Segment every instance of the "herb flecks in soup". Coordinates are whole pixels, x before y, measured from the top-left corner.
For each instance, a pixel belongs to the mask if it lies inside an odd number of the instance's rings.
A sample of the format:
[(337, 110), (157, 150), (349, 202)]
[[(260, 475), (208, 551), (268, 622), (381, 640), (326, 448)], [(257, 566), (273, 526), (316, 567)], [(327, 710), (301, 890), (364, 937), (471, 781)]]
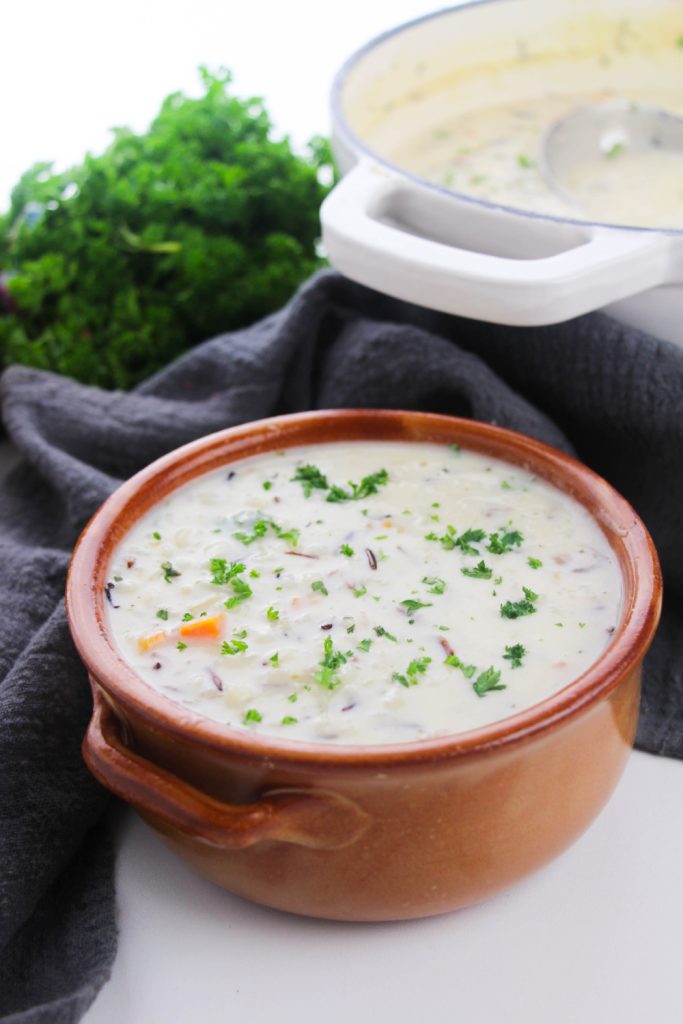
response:
[(305, 741), (370, 744), (411, 741), (461, 732), (511, 715), (546, 698), (580, 676), (606, 649), (620, 616), (621, 576), (614, 554), (597, 525), (578, 503), (520, 468), (453, 446), (392, 442), (352, 442), (312, 446), (256, 456), (197, 478), (156, 505), (122, 539), (111, 561), (106, 591), (110, 629), (122, 656), (144, 680), (171, 700), (232, 727)]

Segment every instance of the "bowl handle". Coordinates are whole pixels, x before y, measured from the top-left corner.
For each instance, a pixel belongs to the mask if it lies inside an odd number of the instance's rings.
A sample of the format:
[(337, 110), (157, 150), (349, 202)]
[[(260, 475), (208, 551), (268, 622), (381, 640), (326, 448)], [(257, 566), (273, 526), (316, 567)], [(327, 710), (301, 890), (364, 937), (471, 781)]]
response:
[(412, 222), (420, 218), (420, 209), (441, 212), (442, 232), (466, 213), (471, 230), (482, 216), (476, 236), (479, 244), (499, 229), (491, 207), (468, 202), (465, 210), (457, 211), (464, 199), (428, 196), (413, 182), (363, 159), (331, 191), (321, 209), (324, 248), (333, 266), (343, 274), (381, 292), (440, 311), (503, 324), (529, 326), (560, 322), (665, 283), (683, 280), (683, 248), (678, 237), (663, 232), (579, 226), (580, 244), (553, 255), (529, 259), (502, 257), (427, 238), (401, 227), (401, 209), (410, 209)]
[(368, 814), (346, 797), (329, 791), (290, 788), (269, 790), (252, 804), (228, 804), (211, 797), (127, 748), (120, 738), (121, 724), (104, 696), (94, 687), (94, 710), (83, 744), (83, 754), (88, 767), (101, 783), (142, 812), (167, 825), (173, 830), (215, 846), (227, 849), (241, 849), (265, 840), (278, 840), (317, 849), (338, 849), (354, 843), (368, 828), (371, 820)]

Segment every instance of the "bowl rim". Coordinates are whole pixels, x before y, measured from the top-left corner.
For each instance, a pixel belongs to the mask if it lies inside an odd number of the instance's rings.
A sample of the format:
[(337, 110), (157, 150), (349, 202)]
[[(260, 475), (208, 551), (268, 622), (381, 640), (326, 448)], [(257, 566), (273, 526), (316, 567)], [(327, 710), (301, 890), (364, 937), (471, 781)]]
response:
[[(661, 572), (654, 544), (638, 514), (610, 484), (576, 459), (526, 435), (479, 421), (415, 411), (368, 409), (342, 409), (297, 413), (254, 421), (201, 437), (155, 460), (117, 488), (87, 523), (74, 549), (67, 578), (66, 611), (73, 640), (92, 680), (124, 714), (174, 738), (252, 761), (256, 758), (287, 765), (329, 765), (348, 769), (426, 763), (483, 753), (527, 740), (541, 732), (548, 732), (604, 699), (639, 666), (656, 630), (661, 606)], [(170, 700), (137, 675), (123, 659), (108, 636), (104, 586), (112, 550), (134, 522), (160, 499), (200, 474), (262, 452), (331, 441), (342, 441), (377, 440), (456, 442), (494, 458), (527, 467), (580, 502), (592, 514), (618, 556), (624, 585), (622, 618), (607, 649), (583, 674), (558, 692), (516, 714), (478, 728), (430, 739), (373, 745), (317, 743), (252, 733), (217, 722)]]
[(469, 9), (496, 5), (508, 0), (463, 0), (463, 2), (439, 8), (398, 24), (370, 38), (347, 58), (337, 71), (332, 82), (329, 101), (333, 127), (349, 148), (369, 160), (391, 171), (419, 187), (445, 197), (467, 203), (473, 206), (526, 218), (582, 229), (598, 228), (615, 231), (678, 236), (683, 234), (683, 228), (655, 227), (612, 222), (546, 213), (470, 195), (425, 178), (381, 155), (361, 138), (351, 126), (344, 112), (344, 93), (347, 80), (357, 65), (376, 49), (392, 38), (426, 23), (444, 17), (454, 16)]

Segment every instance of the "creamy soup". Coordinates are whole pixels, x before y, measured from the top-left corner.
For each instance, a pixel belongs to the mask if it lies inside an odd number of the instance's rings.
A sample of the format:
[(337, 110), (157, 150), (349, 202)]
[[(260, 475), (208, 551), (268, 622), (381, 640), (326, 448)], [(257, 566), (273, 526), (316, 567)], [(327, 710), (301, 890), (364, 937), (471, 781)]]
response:
[[(584, 217), (605, 222), (641, 226), (683, 228), (683, 154), (662, 150), (633, 152), (624, 146), (611, 146), (593, 160), (577, 165), (562, 185), (572, 196), (569, 202), (549, 187), (539, 169), (539, 149), (543, 134), (554, 122), (578, 108), (615, 99), (635, 100), (639, 94), (634, 88), (635, 96), (621, 96), (610, 91), (549, 95), (511, 104), (501, 103), (452, 117), (440, 124), (405, 136), (389, 155), (398, 164), (426, 178), (472, 196), (510, 206), (563, 217)], [(683, 117), (683, 89), (675, 93), (647, 92), (648, 104)], [(683, 74), (683, 53), (680, 58)]]
[(348, 442), (289, 449), (249, 458), (196, 478), (155, 506), (122, 538), (111, 560), (106, 592), (110, 631), (123, 658), (152, 688), (195, 712), (235, 728), (304, 741), (373, 744), (413, 741), (460, 732), (513, 715), (565, 687), (601, 656), (619, 621), (623, 583), (616, 558), (599, 527), (579, 504), (525, 470), (451, 445), (392, 442)]

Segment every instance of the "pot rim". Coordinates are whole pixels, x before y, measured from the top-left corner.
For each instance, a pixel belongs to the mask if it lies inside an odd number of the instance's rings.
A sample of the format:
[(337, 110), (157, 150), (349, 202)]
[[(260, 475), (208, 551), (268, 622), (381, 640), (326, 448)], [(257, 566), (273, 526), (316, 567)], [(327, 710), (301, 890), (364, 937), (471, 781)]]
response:
[[(118, 707), (157, 731), (250, 760), (256, 758), (286, 764), (326, 764), (338, 768), (389, 767), (477, 755), (548, 731), (608, 696), (640, 664), (656, 630), (661, 606), (661, 573), (655, 547), (642, 521), (624, 498), (597, 474), (572, 457), (518, 432), (480, 422), (437, 414), (395, 410), (343, 409), (299, 413), (262, 419), (207, 435), (163, 455), (122, 484), (93, 515), (76, 544), (67, 577), (66, 608), (70, 630), (79, 654), (93, 680)], [(135, 521), (166, 495), (202, 473), (261, 452), (315, 443), (321, 441), (379, 440), (457, 442), (491, 457), (532, 468), (538, 475), (579, 501), (602, 527), (621, 564), (624, 592), (621, 620), (607, 649), (581, 676), (556, 693), (525, 710), (482, 727), (433, 739), (378, 745), (312, 743), (244, 732), (200, 715), (164, 696), (139, 677), (120, 655), (108, 637), (104, 589), (111, 552)], [(331, 435), (319, 438), (322, 426)]]
[(388, 40), (421, 24), (471, 8), (505, 2), (505, 0), (466, 0), (462, 3), (440, 8), (397, 25), (371, 38), (351, 55), (338, 70), (333, 80), (330, 95), (330, 104), (333, 127), (350, 148), (377, 164), (391, 171), (417, 186), (449, 199), (455, 198), (476, 207), (542, 221), (586, 229), (592, 228), (675, 236), (683, 234), (683, 228), (669, 228), (638, 226), (560, 216), (526, 209), (472, 196), (429, 180), (380, 155), (360, 138), (347, 121), (343, 108), (343, 96), (346, 80), (357, 64), (373, 50)]

